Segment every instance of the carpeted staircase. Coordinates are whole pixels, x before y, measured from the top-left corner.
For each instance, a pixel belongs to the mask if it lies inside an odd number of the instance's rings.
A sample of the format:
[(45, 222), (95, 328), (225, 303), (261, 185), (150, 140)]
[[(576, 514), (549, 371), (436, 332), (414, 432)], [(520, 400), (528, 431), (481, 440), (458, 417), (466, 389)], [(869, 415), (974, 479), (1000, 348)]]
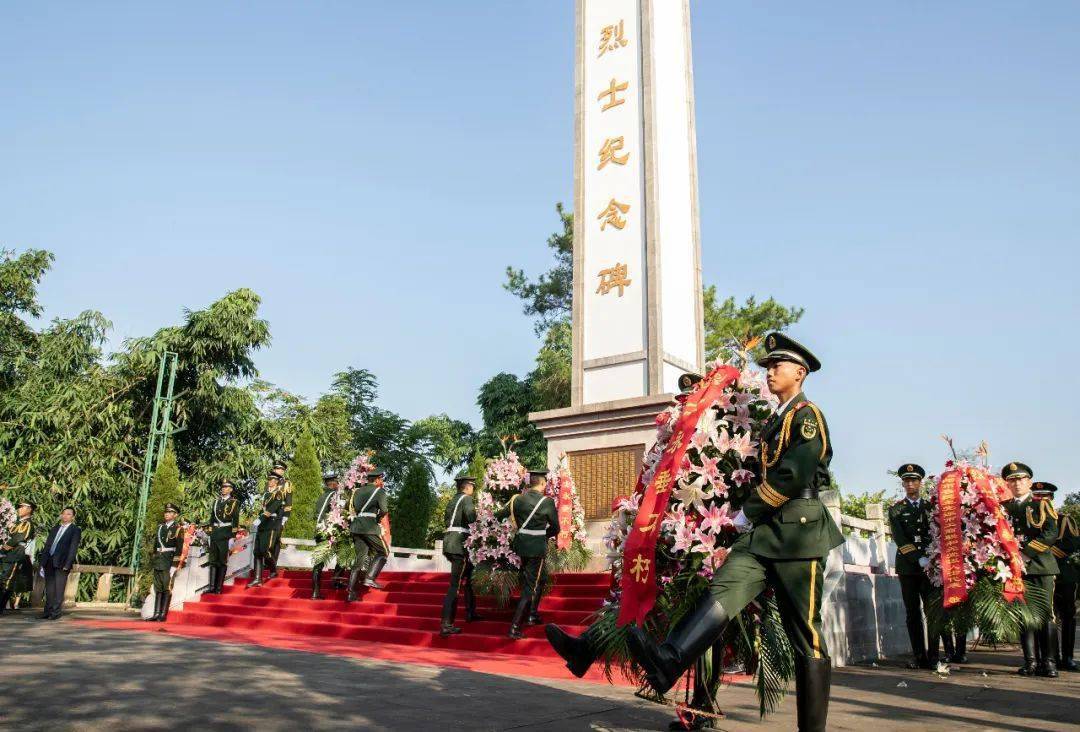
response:
[[(545, 639), (542, 625), (525, 629), (526, 639), (515, 641), (507, 637), (512, 608), (498, 611), (488, 598), (478, 598), (482, 622), (464, 623), (464, 600), (459, 601), (456, 623), (464, 632), (446, 639), (439, 636), (441, 610), (449, 579), (446, 573), (384, 572), (378, 579), (384, 590), (369, 589), (354, 603), (345, 603), (345, 591), (332, 589), (328, 572), (322, 580), (323, 600), (311, 601), (312, 583), (308, 572), (287, 571), (258, 588), (246, 589), (246, 580), (239, 580), (220, 595), (206, 595), (185, 604), (183, 611), (170, 613), (168, 624), (254, 630), (272, 634), (391, 643), (409, 646), (533, 656), (555, 656)], [(539, 610), (544, 622), (556, 622), (575, 634), (584, 630), (590, 614), (599, 608), (607, 592), (610, 575), (583, 573), (553, 575)]]

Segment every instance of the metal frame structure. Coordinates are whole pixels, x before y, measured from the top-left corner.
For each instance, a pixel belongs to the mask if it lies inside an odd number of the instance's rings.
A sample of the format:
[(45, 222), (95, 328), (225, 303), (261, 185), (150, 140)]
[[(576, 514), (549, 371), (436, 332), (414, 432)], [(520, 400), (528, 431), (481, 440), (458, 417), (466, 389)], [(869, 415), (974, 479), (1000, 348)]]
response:
[[(131, 551), (130, 567), (133, 575), (137, 575), (140, 561), (142, 533), (153, 474), (165, 451), (169, 437), (180, 430), (172, 427), (171, 419), (174, 397), (174, 387), (178, 362), (178, 354), (166, 351), (161, 354), (155, 397), (153, 403), (150, 429), (144, 461), (143, 472), (135, 521), (135, 529)], [(164, 396), (165, 376), (167, 366), (169, 374)]]

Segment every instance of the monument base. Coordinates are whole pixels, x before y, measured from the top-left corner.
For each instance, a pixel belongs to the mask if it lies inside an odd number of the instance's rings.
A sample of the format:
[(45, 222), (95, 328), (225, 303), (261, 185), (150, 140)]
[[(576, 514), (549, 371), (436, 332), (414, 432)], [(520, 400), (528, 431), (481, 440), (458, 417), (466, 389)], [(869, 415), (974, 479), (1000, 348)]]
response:
[(616, 498), (632, 495), (645, 452), (654, 443), (656, 432), (655, 417), (671, 403), (673, 395), (659, 394), (531, 413), (528, 418), (543, 433), (548, 445), (548, 465), (555, 465), (563, 453), (567, 455), (570, 469), (584, 509), (589, 533), (588, 546), (597, 558), (602, 560), (605, 554), (602, 538), (611, 516), (612, 503)]

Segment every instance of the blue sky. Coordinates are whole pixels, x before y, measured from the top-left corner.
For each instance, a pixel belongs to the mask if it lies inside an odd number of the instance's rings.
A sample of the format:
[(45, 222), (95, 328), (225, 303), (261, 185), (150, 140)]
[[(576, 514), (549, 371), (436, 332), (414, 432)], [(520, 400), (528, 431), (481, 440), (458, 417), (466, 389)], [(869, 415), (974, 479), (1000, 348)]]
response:
[[(530, 370), (537, 345), (530, 323), (500, 285), (508, 263), (536, 273), (550, 264), (544, 241), (556, 226), (555, 201), (572, 201), (572, 2), (414, 2), (405, 3), (27, 3), (0, 8), (0, 246), (50, 248), (58, 259), (41, 290), (50, 318), (98, 308), (115, 323), (115, 339), (144, 334), (241, 286), (259, 291), (275, 342), (256, 359), (265, 379), (313, 397), (347, 364), (370, 368), (381, 380), (383, 405), (414, 418), (440, 411), (476, 421), (475, 391), (494, 372)], [(1080, 5), (1073, 3), (792, 3), (696, 1), (693, 8), (704, 280), (739, 298), (752, 294), (807, 308), (793, 334), (814, 349), (826, 366), (807, 386), (832, 424), (837, 476), (848, 490), (893, 488), (885, 470), (912, 459), (936, 470), (945, 459), (942, 431), (966, 446), (988, 439), (996, 462), (1023, 459), (1043, 478), (1075, 491), (1080, 457), (1072, 441), (1078, 401), (1068, 375), (1080, 357), (1076, 329), (1080, 300), (1074, 278), (1080, 262)]]

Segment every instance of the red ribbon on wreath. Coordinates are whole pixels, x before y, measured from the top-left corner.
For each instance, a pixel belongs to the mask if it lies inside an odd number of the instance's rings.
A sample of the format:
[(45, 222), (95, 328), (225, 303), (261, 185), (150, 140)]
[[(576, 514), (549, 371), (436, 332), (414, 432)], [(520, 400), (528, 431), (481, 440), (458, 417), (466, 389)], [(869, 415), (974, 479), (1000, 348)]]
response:
[[(677, 475), (700, 419), (722, 397), (724, 390), (738, 378), (740, 372), (732, 366), (723, 365), (713, 369), (690, 394), (678, 396), (682, 409), (652, 479), (644, 493), (634, 523), (625, 542), (623, 554), (622, 596), (617, 625), (623, 626), (635, 621), (640, 626), (654, 605), (658, 591), (658, 585), (655, 574), (656, 545), (660, 529)], [(644, 474), (639, 475), (636, 492), (640, 489)]]

